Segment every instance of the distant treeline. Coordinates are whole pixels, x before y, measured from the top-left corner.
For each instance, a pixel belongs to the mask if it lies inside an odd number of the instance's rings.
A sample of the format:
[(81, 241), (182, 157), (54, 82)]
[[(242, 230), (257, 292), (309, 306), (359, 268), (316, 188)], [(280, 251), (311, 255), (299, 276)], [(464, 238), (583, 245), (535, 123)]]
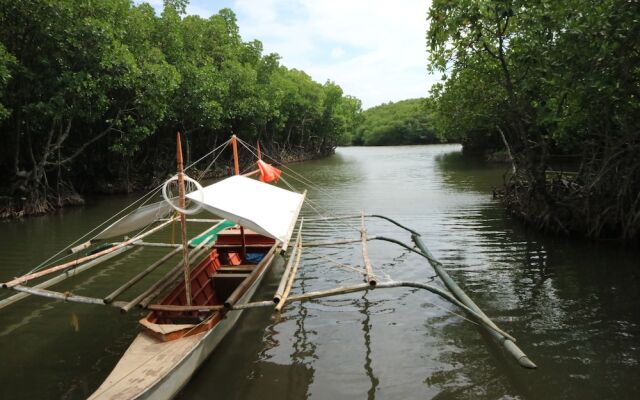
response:
[(431, 115), (426, 104), (426, 99), (410, 99), (401, 101), (388, 103), (373, 107), (362, 112), (361, 121), (351, 138), (351, 144), (356, 145), (363, 145), (370, 146), (436, 143), (441, 140), (436, 135), (431, 123)]
[[(501, 0), (463, 1), (434, 0), (429, 11), (430, 26), (427, 35), (432, 69), (446, 73), (446, 81), (434, 87), (432, 94), (435, 129), (441, 134), (479, 149), (508, 149), (512, 155), (514, 173), (506, 184), (504, 198), (511, 210), (537, 226), (562, 233), (577, 233), (593, 237), (640, 238), (640, 22), (640, 2), (624, 0), (584, 0), (550, 1)], [(571, 173), (563, 175), (550, 170), (551, 160), (559, 154), (572, 161)]]
[(258, 141), (272, 154), (281, 158), (307, 158), (329, 154), (348, 132), (353, 131), (361, 109), (360, 100), (345, 95), (339, 86), (329, 81), (323, 84), (314, 82), (305, 72), (281, 66), (278, 54), (264, 54), (260, 41), (242, 41), (233, 11), (225, 9), (207, 19), (185, 15), (187, 0), (166, 0), (163, 12), (158, 16), (149, 4), (133, 5), (130, 0), (0, 0), (0, 133), (3, 137), (0, 152), (0, 215), (43, 213), (78, 198), (77, 193), (111, 190), (123, 191), (161, 181), (174, 169), (176, 131), (182, 132), (187, 158), (194, 160), (234, 133), (254, 144)]

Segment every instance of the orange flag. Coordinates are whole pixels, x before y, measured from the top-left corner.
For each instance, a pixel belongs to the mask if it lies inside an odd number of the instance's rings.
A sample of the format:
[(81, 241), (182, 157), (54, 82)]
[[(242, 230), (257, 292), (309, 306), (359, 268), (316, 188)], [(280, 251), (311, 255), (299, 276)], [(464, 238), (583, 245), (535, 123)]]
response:
[(267, 163), (261, 160), (257, 160), (257, 164), (260, 171), (260, 181), (267, 183), (271, 182), (276, 181), (280, 178), (282, 171)]

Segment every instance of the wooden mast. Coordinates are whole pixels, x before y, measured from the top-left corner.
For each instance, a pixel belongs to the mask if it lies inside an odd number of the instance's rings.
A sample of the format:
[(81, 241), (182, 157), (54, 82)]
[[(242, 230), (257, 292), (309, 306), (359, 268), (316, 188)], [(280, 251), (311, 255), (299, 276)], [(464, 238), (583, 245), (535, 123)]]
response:
[[(185, 294), (187, 305), (192, 305), (190, 277), (189, 262), (189, 250), (187, 241), (186, 222), (186, 216), (184, 213), (180, 213), (181, 233), (183, 256), (183, 267), (185, 283)], [(183, 210), (186, 206), (184, 176), (184, 168), (181, 144), (179, 131), (177, 134), (177, 151), (176, 155), (178, 176), (179, 194), (179, 205)]]
[[(239, 162), (237, 144), (237, 138), (234, 133), (231, 138), (232, 149), (233, 151), (234, 171), (235, 175), (240, 175)], [(243, 263), (246, 258), (246, 245), (244, 229), (241, 225), (240, 227), (242, 248), (241, 255)]]

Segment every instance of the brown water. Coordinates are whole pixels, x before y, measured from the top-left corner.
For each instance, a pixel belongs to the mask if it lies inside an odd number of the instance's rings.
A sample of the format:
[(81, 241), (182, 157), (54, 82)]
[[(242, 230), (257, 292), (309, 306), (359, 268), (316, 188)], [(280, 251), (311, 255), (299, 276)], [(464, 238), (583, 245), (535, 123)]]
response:
[[(473, 324), (457, 315), (456, 308), (424, 291), (403, 289), (377, 290), (288, 306), (280, 319), (275, 320), (267, 309), (245, 312), (239, 325), (207, 361), (180, 395), (180, 399), (419, 399), (428, 398), (449, 399), (535, 399), (638, 398), (640, 394), (640, 266), (638, 249), (607, 243), (592, 243), (539, 235), (510, 218), (491, 197), (491, 189), (500, 185), (504, 168), (462, 158), (457, 145), (368, 148), (344, 148), (331, 158), (294, 165), (294, 169), (322, 188), (308, 191), (311, 206), (338, 214), (375, 213), (387, 215), (418, 230), (435, 256), (444, 262), (453, 277), (502, 328), (511, 333), (539, 368), (533, 371), (521, 369)], [(0, 312), (0, 398), (75, 399), (85, 398), (100, 384), (136, 334), (136, 315), (122, 316), (113, 308), (58, 303), (40, 299), (28, 299)], [(87, 207), (67, 210), (58, 215), (0, 224), (0, 281), (25, 271), (132, 199), (111, 197), (92, 201)], [(354, 271), (336, 267), (334, 261), (355, 266), (363, 265), (359, 246), (306, 250), (294, 291), (298, 293), (362, 281)], [(76, 277), (57, 288), (80, 294), (103, 295), (164, 252), (158, 249), (143, 254), (134, 250), (99, 269)], [(417, 256), (389, 243), (372, 242), (369, 247), (374, 268), (380, 279), (429, 281), (434, 272)], [(358, 238), (358, 220), (306, 223), (305, 239)], [(409, 235), (382, 220), (367, 221), (368, 234), (390, 236), (410, 243)], [(278, 283), (278, 271), (272, 272), (255, 298), (269, 298)], [(312, 207), (303, 211), (308, 218), (314, 214)]]

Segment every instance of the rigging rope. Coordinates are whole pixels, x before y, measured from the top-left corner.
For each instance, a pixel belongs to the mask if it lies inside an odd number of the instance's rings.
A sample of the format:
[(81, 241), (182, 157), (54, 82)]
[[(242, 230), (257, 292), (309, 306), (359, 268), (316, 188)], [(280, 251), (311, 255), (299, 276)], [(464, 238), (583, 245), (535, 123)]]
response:
[[(39, 270), (53, 262), (57, 262), (76, 255), (72, 254), (57, 258), (61, 254), (88, 237), (99, 229), (103, 227), (128, 210), (140, 202), (144, 200), (140, 207), (146, 204), (162, 189), (164, 182), (122, 209), (71, 243), (24, 274), (24, 275), (33, 273)], [(185, 169), (185, 171), (191, 168), (207, 157), (215, 153), (219, 150), (221, 151), (203, 172), (200, 178), (206, 173), (220, 156), (225, 148), (229, 144), (230, 140), (227, 140), (194, 162), (188, 165)], [(148, 229), (151, 224), (148, 224), (137, 233), (139, 234)], [(129, 213), (133, 212), (132, 209)]]

